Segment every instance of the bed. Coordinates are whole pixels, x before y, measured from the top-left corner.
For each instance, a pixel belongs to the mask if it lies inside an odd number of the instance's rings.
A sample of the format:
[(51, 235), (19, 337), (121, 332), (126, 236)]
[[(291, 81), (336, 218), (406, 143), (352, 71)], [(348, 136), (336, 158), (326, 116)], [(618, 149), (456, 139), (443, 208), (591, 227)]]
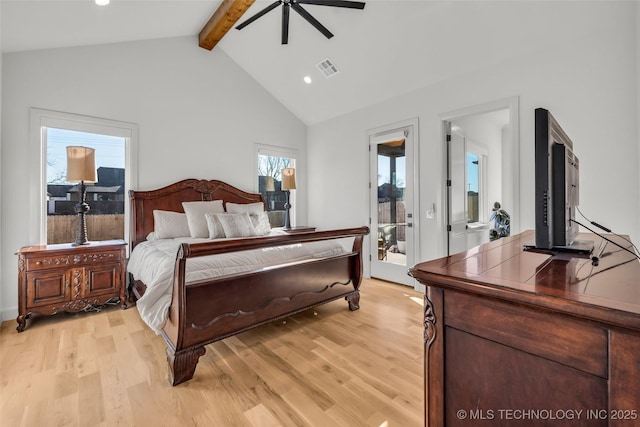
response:
[[(131, 212), (128, 299), (136, 303), (141, 314), (146, 310), (141, 306), (156, 293), (154, 272), (159, 268), (151, 266), (152, 275), (144, 276), (140, 271), (151, 256), (143, 253), (144, 248), (154, 254), (163, 251), (170, 255), (170, 266), (166, 307), (160, 310), (166, 317), (152, 328), (166, 340), (170, 383), (174, 386), (192, 379), (199, 359), (205, 352), (205, 345), (248, 330), (255, 327), (343, 297), (351, 310), (358, 310), (363, 266), (362, 256), (363, 238), (370, 232), (367, 227), (334, 230), (287, 233), (282, 230), (268, 230), (266, 235), (234, 238), (185, 238), (157, 239), (154, 218), (161, 224), (159, 214), (182, 213), (195, 202), (210, 202), (221, 203), (225, 210), (264, 207), (262, 194), (247, 193), (219, 180), (186, 179), (152, 191), (129, 191)], [(260, 257), (252, 255), (261, 252), (282, 252), (311, 245), (327, 245), (332, 241), (343, 249), (339, 251), (330, 248), (319, 255), (280, 260), (268, 265), (259, 264), (209, 277), (201, 271), (194, 275), (195, 266), (218, 256), (234, 256), (238, 254), (252, 260)], [(226, 220), (235, 215), (207, 215), (207, 222), (213, 217)], [(243, 264), (235, 260), (221, 263)], [(158, 244), (161, 249), (148, 249)], [(146, 284), (142, 277), (149, 277)], [(213, 232), (209, 221), (209, 232)]]

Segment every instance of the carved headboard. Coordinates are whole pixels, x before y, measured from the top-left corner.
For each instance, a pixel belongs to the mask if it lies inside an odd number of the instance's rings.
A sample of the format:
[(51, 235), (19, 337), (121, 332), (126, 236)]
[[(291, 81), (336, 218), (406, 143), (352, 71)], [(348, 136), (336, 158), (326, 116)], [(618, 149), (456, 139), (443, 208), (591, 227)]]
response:
[(130, 244), (132, 249), (139, 243), (145, 240), (147, 235), (154, 230), (154, 224), (153, 211), (157, 209), (169, 211), (184, 212), (182, 202), (189, 201), (200, 201), (223, 200), (225, 207), (227, 202), (236, 203), (249, 203), (264, 202), (263, 195), (245, 192), (222, 181), (210, 180), (186, 179), (156, 190), (144, 191), (129, 190), (129, 194), (131, 214), (130, 218)]

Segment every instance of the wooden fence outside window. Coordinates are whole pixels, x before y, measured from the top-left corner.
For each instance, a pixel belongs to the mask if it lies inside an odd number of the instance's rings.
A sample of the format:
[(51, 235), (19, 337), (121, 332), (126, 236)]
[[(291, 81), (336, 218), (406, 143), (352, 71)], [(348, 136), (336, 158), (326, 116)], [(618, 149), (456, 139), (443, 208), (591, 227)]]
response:
[[(85, 218), (87, 226), (87, 236), (89, 241), (96, 241), (116, 239), (124, 239), (124, 214), (105, 214), (103, 215), (86, 215)], [(47, 244), (70, 243), (74, 241), (77, 227), (77, 215), (47, 215)]]

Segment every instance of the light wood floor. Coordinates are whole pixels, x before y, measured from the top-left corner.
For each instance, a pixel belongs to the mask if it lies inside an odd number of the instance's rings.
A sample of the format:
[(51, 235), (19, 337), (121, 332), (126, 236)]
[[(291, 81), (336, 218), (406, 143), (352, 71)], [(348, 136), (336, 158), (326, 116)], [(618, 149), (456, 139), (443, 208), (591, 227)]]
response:
[(423, 424), (423, 358), (422, 295), (405, 286), (365, 279), (361, 288), (360, 310), (351, 313), (342, 299), (288, 318), (285, 322), (275, 322), (207, 346), (191, 381), (173, 388), (168, 383), (164, 341), (142, 322), (136, 309), (108, 308), (99, 313), (65, 314), (28, 320), (26, 332), (17, 334), (15, 321), (3, 322), (0, 331), (0, 425), (5, 426), (129, 426), (377, 426), (419, 426)]

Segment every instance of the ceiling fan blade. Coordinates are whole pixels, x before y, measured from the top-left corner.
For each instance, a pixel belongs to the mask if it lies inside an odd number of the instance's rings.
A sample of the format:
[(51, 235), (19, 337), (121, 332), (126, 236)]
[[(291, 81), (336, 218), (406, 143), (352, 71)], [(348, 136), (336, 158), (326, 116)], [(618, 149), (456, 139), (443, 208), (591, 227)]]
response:
[(283, 4), (282, 17), (282, 39), (281, 44), (288, 44), (289, 17), (290, 11), (290, 6), (287, 2)]
[(239, 30), (243, 29), (245, 27), (272, 10), (279, 6), (282, 2), (282, 0), (278, 0), (273, 3), (243, 22), (237, 26), (235, 28)]
[(311, 15), (303, 8), (297, 3), (291, 3), (291, 7), (306, 20), (329, 39), (333, 37), (333, 34), (324, 26)]
[(328, 6), (357, 9), (364, 9), (366, 3), (358, 1), (338, 0), (297, 0), (297, 3), (303, 4), (307, 4)]

